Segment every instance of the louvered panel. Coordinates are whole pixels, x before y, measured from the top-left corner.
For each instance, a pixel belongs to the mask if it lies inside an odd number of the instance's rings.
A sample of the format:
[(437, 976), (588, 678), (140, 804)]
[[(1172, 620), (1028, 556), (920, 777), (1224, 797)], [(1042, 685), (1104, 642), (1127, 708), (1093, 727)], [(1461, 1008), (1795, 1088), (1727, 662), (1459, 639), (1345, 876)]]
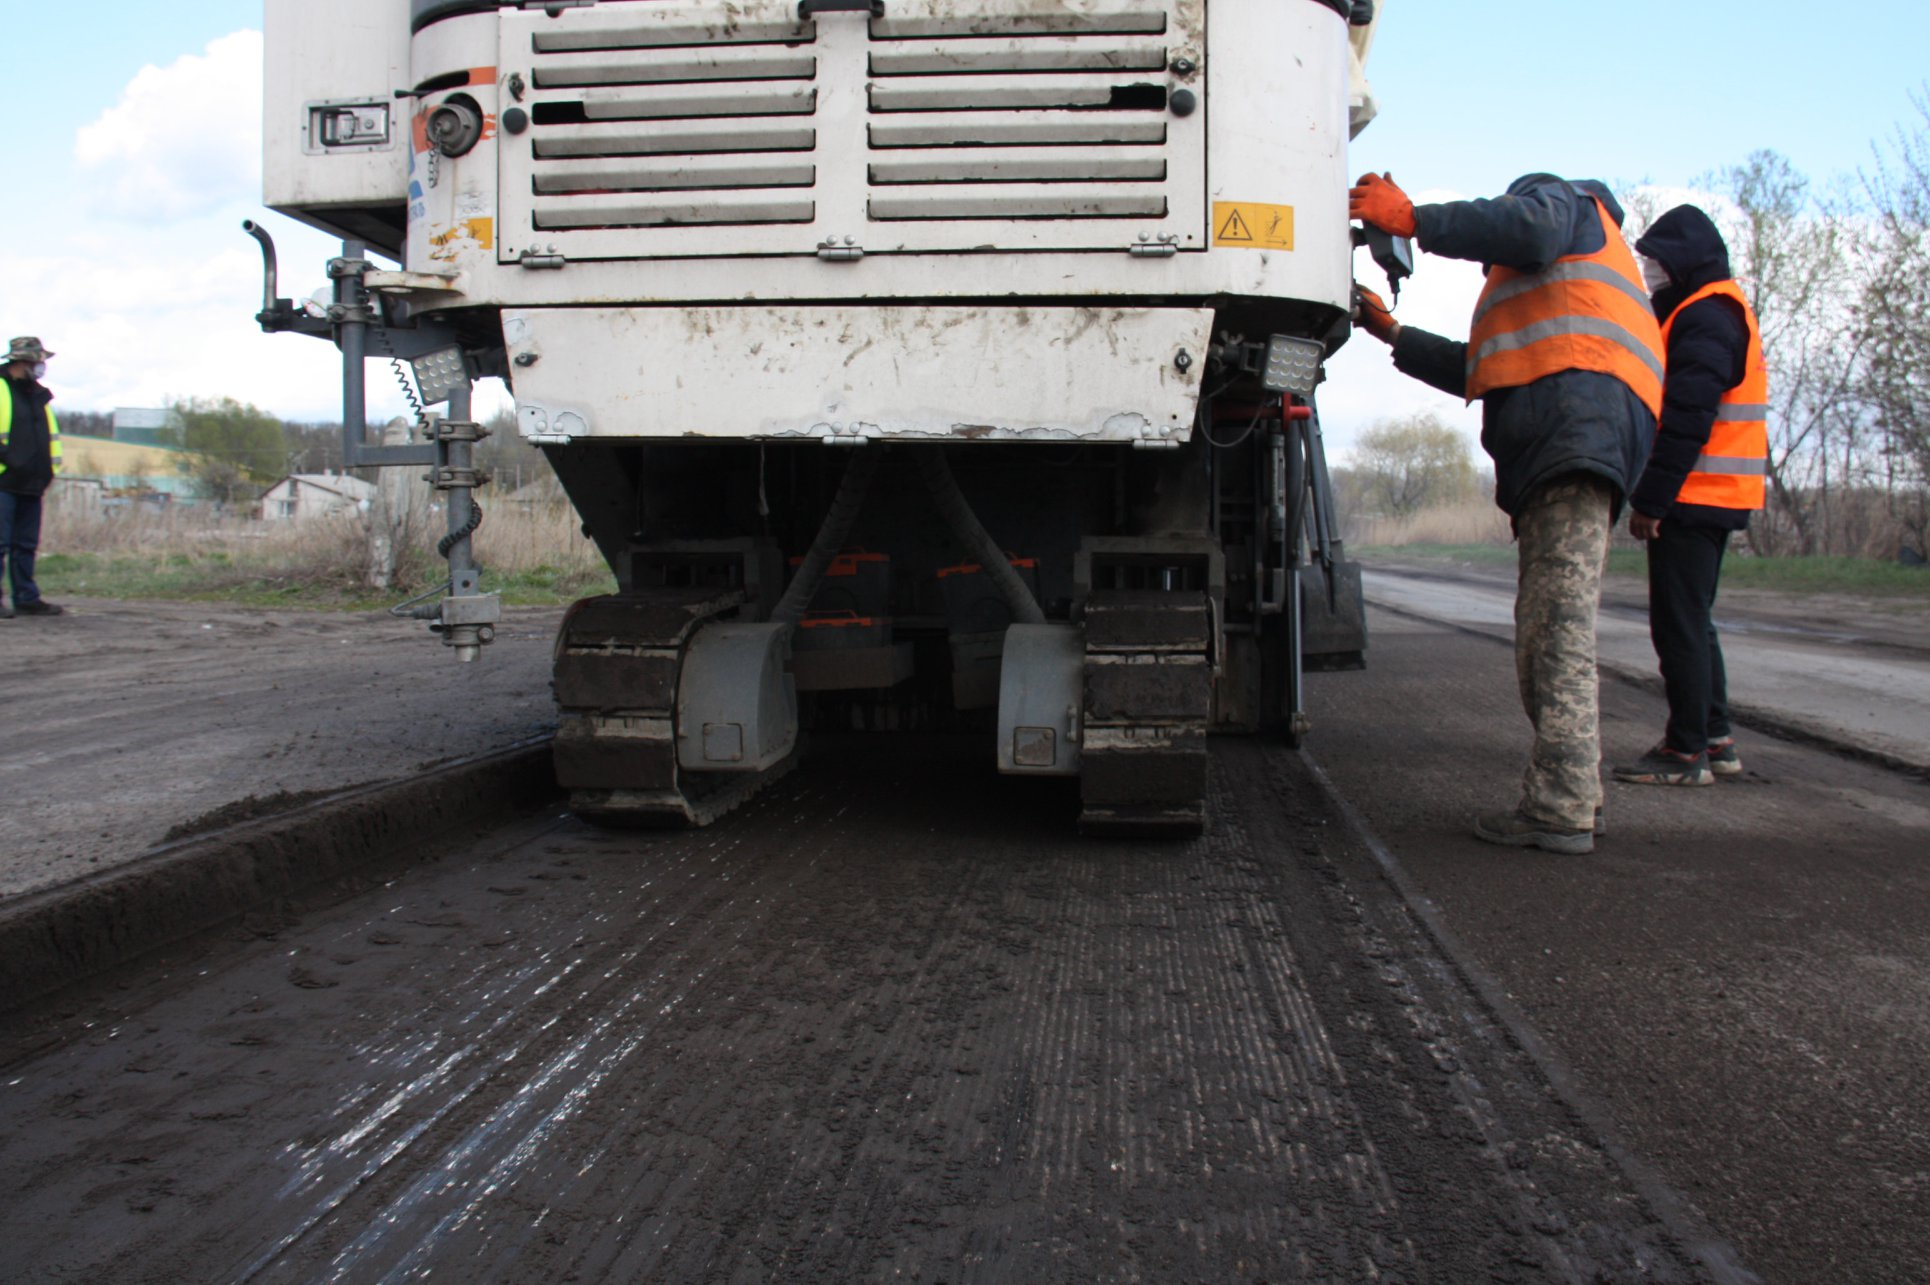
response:
[(868, 170), (873, 185), (999, 182), (1156, 181), (1167, 177), (1166, 157), (1136, 149), (1096, 148), (1057, 149), (1043, 148), (987, 149), (962, 153), (948, 150), (935, 153), (888, 153), (874, 159)]
[(1161, 6), (1140, 5), (1113, 12), (1074, 12), (1061, 5), (1038, 6), (1029, 11), (998, 10), (973, 14), (957, 13), (957, 6), (949, 3), (906, 3), (900, 0), (887, 6), (886, 16), (872, 24), (871, 35), (880, 40), (991, 35), (1102, 34), (1158, 34), (1167, 31), (1168, 15)]
[(718, 86), (671, 86), (621, 90), (593, 89), (585, 92), (581, 101), (582, 116), (590, 121), (789, 115), (810, 115), (816, 107), (816, 90), (808, 84), (749, 84)]
[[(717, 14), (714, 10), (702, 16), (685, 7), (664, 5), (626, 5), (584, 15), (567, 25), (535, 31), (530, 44), (537, 54), (687, 46), (700, 47), (735, 44), (790, 42), (809, 38), (809, 28), (797, 18), (794, 5), (787, 14), (754, 19)], [(741, 14), (742, 6), (732, 6)]]
[(640, 155), (694, 155), (735, 152), (809, 151), (815, 143), (815, 130), (807, 126), (748, 121), (696, 124), (602, 124), (552, 127), (538, 133), (532, 151), (535, 158)]
[(994, 112), (916, 115), (900, 119), (875, 119), (869, 127), (869, 140), (873, 148), (1005, 146), (1083, 144), (1107, 145), (1163, 143), (1167, 136), (1167, 123), (1163, 114), (1049, 112)]
[(1144, 97), (1149, 89), (1155, 97), (1154, 106), (1164, 108), (1166, 100), (1165, 87), (1140, 76), (1031, 76), (1020, 81), (1008, 76), (955, 76), (873, 82), (868, 88), (868, 103), (873, 112), (901, 112), (955, 110), (989, 110), (1106, 109)]
[(599, 195), (574, 197), (566, 201), (537, 200), (534, 207), (534, 225), (539, 229), (629, 228), (809, 222), (814, 216), (815, 205), (807, 196), (780, 197), (757, 194), (721, 193), (698, 200)]
[(816, 60), (810, 53), (778, 46), (719, 50), (684, 50), (563, 54), (541, 58), (535, 64), (534, 83), (539, 89), (629, 84), (710, 82), (734, 80), (809, 79), (816, 73)]
[(950, 220), (1162, 218), (1167, 212), (1166, 196), (1157, 190), (1136, 190), (1126, 185), (1079, 187), (1026, 184), (1001, 184), (994, 187), (964, 187), (947, 184), (899, 189), (872, 195), (869, 204), (870, 217), (877, 220)]
[(810, 187), (815, 180), (815, 167), (806, 160), (760, 160), (735, 157), (683, 157), (661, 162), (609, 160), (552, 162), (538, 169), (534, 184), (539, 195), (608, 193), (787, 187)]
[(886, 76), (974, 73), (1032, 73), (1081, 70), (1119, 71), (1123, 70), (1160, 71), (1168, 60), (1164, 43), (1157, 40), (1119, 40), (1108, 38), (1038, 37), (1029, 39), (997, 40), (968, 39), (874, 47), (869, 63), (872, 74)]
[(831, 244), (841, 255), (1084, 249), (1118, 253), (1155, 243), (1196, 250), (1205, 245), (1204, 111), (1172, 112), (1171, 92), (1183, 82), (1197, 95), (1204, 82), (1170, 64), (1203, 58), (1204, 0), (888, 0), (885, 17), (833, 10), (800, 21), (794, 0), (605, 0), (593, 6), (501, 10), (501, 71), (523, 76), (530, 124), (520, 135), (503, 134), (501, 257), (511, 261), (526, 253), (570, 259), (812, 254)]

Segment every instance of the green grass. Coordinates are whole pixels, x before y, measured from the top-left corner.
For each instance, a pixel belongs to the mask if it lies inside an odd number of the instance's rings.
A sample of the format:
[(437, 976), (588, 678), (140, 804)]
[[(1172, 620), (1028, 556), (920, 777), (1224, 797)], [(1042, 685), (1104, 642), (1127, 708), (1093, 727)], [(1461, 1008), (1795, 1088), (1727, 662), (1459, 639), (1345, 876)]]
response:
[[(1930, 599), (1930, 568), (1903, 566), (1894, 562), (1838, 557), (1803, 557), (1771, 558), (1740, 556), (1733, 551), (1724, 561), (1722, 580), (1724, 588), (1744, 588), (1793, 593), (1840, 593), (1873, 597)], [(1363, 559), (1449, 561), (1512, 569), (1517, 559), (1513, 546), (1479, 545), (1418, 545), (1365, 547), (1350, 551)], [(1619, 547), (1611, 550), (1608, 567), (1610, 575), (1641, 577), (1646, 576), (1646, 557), (1641, 549)]]
[[(174, 554), (161, 559), (54, 553), (40, 558), (36, 576), (48, 598), (85, 597), (216, 602), (238, 606), (347, 611), (382, 610), (431, 586), (435, 581), (392, 591), (375, 591), (355, 582), (347, 573), (333, 579), (298, 578), (266, 568), (248, 568), (224, 553), (196, 557)], [(543, 566), (514, 574), (492, 575), (485, 569), (482, 589), (501, 593), (506, 606), (561, 606), (582, 597), (615, 591), (615, 578), (602, 568), (585, 571)]]

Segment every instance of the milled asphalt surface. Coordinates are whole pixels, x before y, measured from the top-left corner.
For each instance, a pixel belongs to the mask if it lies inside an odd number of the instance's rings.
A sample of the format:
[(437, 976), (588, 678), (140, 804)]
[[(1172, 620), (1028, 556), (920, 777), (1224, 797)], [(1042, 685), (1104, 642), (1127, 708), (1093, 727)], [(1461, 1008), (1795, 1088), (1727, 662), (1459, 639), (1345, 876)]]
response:
[(1679, 1237), (1432, 946), (1294, 753), (1250, 738), (1215, 747), (1212, 835), (1196, 842), (1079, 841), (1072, 784), (998, 778), (982, 736), (823, 736), (797, 771), (709, 829), (673, 834), (602, 832), (554, 813), (509, 826), (378, 891), (238, 940), (171, 952), (129, 987), (72, 999), (35, 1029), (46, 1045), (0, 1076), (0, 1279), (476, 1281), (1185, 1281), (1694, 1282), (1720, 1280), (1721, 1250)]
[[(1506, 632), (1491, 623), (1507, 601), (1493, 587), (1430, 575), (1448, 623), (1422, 619), (1410, 577), (1370, 576), (1369, 599), (1397, 603), (1402, 614), (1373, 610), (1369, 672), (1312, 679), (1313, 753), (1463, 948), (1615, 1118), (1627, 1141), (1736, 1244), (1745, 1262), (1772, 1281), (1920, 1282), (1930, 1258), (1930, 1119), (1923, 1110), (1923, 1069), (1930, 1064), (1930, 780), (1741, 726), (1742, 779), (1693, 790), (1608, 784), (1605, 837), (1590, 858), (1561, 858), (1489, 847), (1469, 834), (1473, 814), (1513, 803), (1528, 747)], [(1608, 759), (1638, 754), (1656, 739), (1666, 708), (1644, 677), (1649, 664), (1603, 680), (1603, 740)], [(1857, 663), (1850, 671), (1905, 701), (1924, 699), (1922, 660), (1906, 646), (1912, 621), (1894, 618), (1903, 637), (1873, 648), (1833, 639), (1821, 650)], [(1886, 614), (1838, 611), (1832, 628), (1881, 633)], [(1731, 683), (1774, 708), (1777, 693), (1733, 661)], [(1785, 638), (1789, 657), (1818, 650), (1783, 623), (1748, 636)], [(1632, 643), (1611, 605), (1606, 654), (1629, 656)], [(1918, 753), (1923, 727), (1903, 728), (1891, 746), (1902, 756)], [(1735, 628), (1731, 656), (1753, 655)]]
[[(891, 1235), (867, 1221), (859, 1239), (884, 1257), (818, 1255), (805, 1278), (849, 1279), (852, 1263), (910, 1265), (915, 1278), (938, 1278), (932, 1246), (945, 1246), (961, 1278), (997, 1279), (995, 1268), (1032, 1268), (1032, 1278), (1356, 1278), (1371, 1268), (1412, 1279), (1663, 1279), (1681, 1246), (1625, 1212), (1647, 1207), (1620, 1169), (1586, 1169), (1592, 1125), (1560, 1114), (1537, 1125), (1542, 1067), (1527, 1065), (1483, 1003), (1438, 989), (1443, 978), (1489, 979), (1503, 1009), (1516, 1008), (1550, 1050), (1547, 1065), (1573, 1098), (1599, 1106), (1609, 1132), (1686, 1199), (1689, 1222), (1729, 1239), (1746, 1265), (1771, 1281), (1917, 1281), (1930, 1258), (1930, 1163), (1920, 1092), (1922, 1067), (1930, 1064), (1930, 789), (1920, 778), (1748, 730), (1743, 781), (1700, 792), (1611, 786), (1610, 835), (1593, 858), (1556, 859), (1478, 845), (1465, 831), (1471, 811), (1509, 801), (1526, 751), (1509, 652), (1489, 622), (1437, 623), (1375, 611), (1370, 670), (1313, 679), (1314, 759), (1376, 835), (1451, 947), (1447, 962), (1386, 900), (1388, 890), (1287, 756), (1215, 749), (1220, 808), (1253, 818), (1217, 835), (1199, 853), (1205, 883), (1165, 878), (1116, 886), (1089, 846), (1063, 847), (1036, 795), (1015, 808), (997, 781), (961, 797), (963, 812), (924, 805), (932, 781), (888, 746), (843, 785), (807, 773), (773, 810), (705, 833), (690, 852), (684, 892), (639, 868), (624, 841), (507, 837), (480, 862), (402, 877), (394, 897), (243, 928), (235, 941), (203, 939), (39, 1011), (15, 1030), (6, 1169), (27, 1184), (1, 1240), (0, 1262), (124, 1280), (240, 1260), (243, 1242), (272, 1247), (279, 1214), (233, 1216), (264, 1178), (249, 1168), (278, 1128), (298, 1133), (296, 1151), (360, 1134), (356, 1103), (380, 1103), (382, 1087), (415, 1084), (408, 1069), (471, 1046), (492, 1004), (542, 985), (549, 973), (502, 972), (491, 959), (533, 949), (529, 967), (561, 966), (586, 951), (621, 968), (618, 978), (692, 986), (718, 981), (717, 999), (681, 1011), (700, 1024), (774, 1001), (787, 1013), (788, 955), (739, 952), (762, 941), (795, 943), (799, 927), (790, 905), (811, 894), (830, 860), (857, 883), (810, 906), (826, 933), (847, 933), (827, 977), (863, 956), (880, 980), (769, 1027), (771, 1035), (827, 1024), (872, 986), (921, 975), (882, 952), (896, 924), (953, 923), (943, 887), (984, 853), (984, 825), (1003, 817), (998, 840), (1027, 837), (1024, 861), (1057, 872), (1069, 859), (1096, 882), (1064, 885), (1046, 918), (1022, 914), (984, 938), (967, 936), (994, 961), (1044, 932), (1089, 958), (1067, 925), (1140, 925), (1142, 911), (1180, 913), (1201, 898), (1249, 921), (1253, 915), (1287, 912), (1277, 921), (1286, 974), (1306, 974), (1312, 995), (1361, 962), (1393, 977), (1435, 979), (1399, 1003), (1421, 1025), (1396, 1038), (1400, 1023), (1363, 1014), (1350, 1021), (1345, 1008), (1372, 999), (1372, 989), (1329, 991), (1319, 1017), (1269, 1028), (1338, 1040), (1341, 1075), (1441, 1047), (1435, 1022), (1458, 1031), (1451, 1048), (1450, 1093), (1501, 1104), (1486, 1116), (1485, 1144), (1502, 1154), (1531, 1154), (1542, 1221), (1494, 1188), (1473, 1200), (1502, 1220), (1531, 1228), (1520, 1262), (1501, 1268), (1494, 1239), (1430, 1240), (1454, 1224), (1435, 1218), (1412, 1186), (1455, 1171), (1425, 1162), (1385, 1167), (1393, 1205), (1341, 1201), (1369, 1222), (1338, 1222), (1313, 1260), (1206, 1255), (1199, 1247), (1272, 1244), (1278, 1224), (1182, 1215), (1193, 1247), (1129, 1232), (1171, 1200), (1126, 1206), (1096, 1195), (1089, 1167), (1072, 1188), (1085, 1196), (1044, 1221), (956, 1223), (947, 1204), (920, 1206), (916, 1231)], [(64, 730), (56, 771), (35, 778), (61, 783), (33, 833), (67, 836), (58, 856), (87, 866), (140, 861), (167, 830), (274, 810), (314, 789), (410, 773), (463, 749), (515, 743), (546, 720), (549, 621), (527, 612), (496, 669), (461, 675), (479, 702), (450, 700), (457, 670), (432, 642), (381, 619), (104, 604), (33, 626), (48, 681), (19, 684), (9, 696)], [(495, 1275), (508, 1280), (525, 1263), (708, 1265), (716, 1273), (795, 1278), (789, 1257), (716, 1257), (716, 1246), (797, 1245), (816, 1214), (765, 1200), (785, 1180), (679, 1188), (701, 1192), (703, 1207), (742, 1210), (698, 1235), (631, 1239), (621, 1228), (637, 1186), (601, 1174), (598, 1197), (546, 1222), (527, 1187), (483, 1223), (415, 1197), (402, 1213), (420, 1228), (453, 1230), (459, 1244), (497, 1255)], [(1088, 1081), (1096, 1091), (1124, 1074), (1199, 1075), (1206, 1065), (1179, 1052), (1139, 1060), (1113, 1043), (1142, 1041), (1183, 1020), (1152, 993), (1110, 987), (1086, 966), (1054, 967), (1024, 985), (1087, 997), (1081, 1021), (1053, 1029), (1099, 1057)], [(622, 1146), (697, 1176), (748, 1137), (776, 1137), (751, 1162), (775, 1175), (790, 1171), (782, 1145), (799, 1118), (731, 1109), (709, 1124), (646, 1134), (614, 1124), (625, 1115), (590, 1113), (615, 1131), (578, 1158), (591, 1165)], [(795, 1076), (767, 1071), (793, 1060), (836, 1083), (837, 1067), (739, 1038), (705, 1047), (695, 1028), (665, 1046), (759, 1100), (795, 1102)], [(1161, 1121), (1270, 1099), (1250, 1042), (1212, 1042), (1211, 1092), (1137, 1099)], [(897, 1129), (931, 1128), (929, 1113), (892, 1116), (846, 1156), (867, 1208), (891, 1215), (904, 1192), (918, 1189), (915, 1151), (878, 1150)], [(451, 1128), (496, 1118), (520, 1099), (493, 1073), (450, 1101), (452, 1116), (405, 1116), (371, 1156), (410, 1153), (410, 1137), (456, 1143)], [(920, 1029), (870, 1051), (886, 1079), (926, 1075), (906, 1051), (956, 1028), (956, 1007), (986, 984), (968, 969), (935, 992)], [(1640, 751), (1661, 726), (1659, 697), (1631, 682), (1604, 684), (1605, 738), (1611, 754)], [(434, 1192), (434, 1172), (405, 1164), (382, 1167), (392, 1177), (318, 1210), (337, 1232), (399, 1210), (382, 1193)], [(1182, 973), (1201, 982), (1229, 957), (1156, 916), (1143, 939), (1129, 934), (1126, 960), (1168, 943), (1185, 954)], [(1023, 1207), (1018, 1187), (1000, 1197), (970, 1157), (941, 1145), (944, 1190), (1009, 1211)], [(568, 1009), (601, 1058), (619, 1048), (595, 1034), (628, 1022), (623, 995), (590, 991)], [(550, 1044), (539, 1006), (529, 1037), (553, 1049), (557, 1072), (539, 1085), (573, 1119), (572, 1070), (589, 1044)], [(317, 1258), (300, 1245), (275, 1262), (329, 1277), (348, 1264), (403, 1264), (389, 1248), (372, 1257)], [(644, 898), (569, 930), (571, 902), (608, 885), (611, 896)], [(1077, 1135), (1080, 1115), (1003, 1134), (1006, 1148)], [(940, 881), (931, 902), (870, 904), (899, 877)], [(759, 922), (689, 917), (678, 898), (713, 896)], [(607, 954), (660, 919), (670, 951)], [(904, 776), (883, 813), (852, 813), (852, 798)], [(1264, 1198), (1247, 1179), (1209, 1186), (1220, 1205)], [(998, 1054), (984, 1066), (1000, 1086), (1037, 1054)], [(645, 1203), (653, 1227), (678, 1226), (694, 1205)], [(503, 1236), (520, 1225), (563, 1247), (544, 1259), (523, 1258), (529, 1235)], [(1215, 1163), (1246, 1173), (1259, 1152), (1217, 1144)], [(1912, 620), (1874, 650), (1909, 662)], [(1176, 1175), (1195, 1151), (1166, 1149), (1150, 1175)], [(1381, 1125), (1311, 1145), (1344, 1155)], [(1064, 898), (1126, 895), (1068, 918)], [(378, 1243), (315, 1234), (331, 1254)], [(1374, 907), (1365, 938), (1346, 925), (1352, 907)], [(754, 867), (766, 871), (747, 902), (732, 887)], [(1758, 633), (1787, 634), (1788, 617), (1764, 612)], [(1031, 1098), (966, 1094), (998, 1111)], [(30, 849), (27, 872), (45, 891), (48, 866)], [(177, 1235), (156, 1241), (142, 1227), (166, 1216)], [(1001, 1229), (1029, 1224), (1044, 1238), (1012, 1242)], [(1416, 1103), (1417, 1080), (1376, 1104)], [(1129, 1258), (1091, 1256), (1125, 1234)], [(509, 1147), (488, 1162), (523, 1165), (531, 1153)], [(993, 872), (969, 888), (1016, 894)], [(1409, 1240), (1360, 1229), (1407, 1222)], [(1617, 1267), (1613, 1246), (1652, 1246)], [(1829, 639), (1834, 655), (1863, 650), (1853, 638)], [(469, 970), (437, 982), (434, 959)], [(215, 1206), (206, 1183), (238, 1179)], [(883, 836), (925, 834), (896, 852)], [(1464, 614), (1494, 613), (1461, 592)], [(525, 925), (511, 908), (547, 906)], [(1249, 874), (1221, 888), (1225, 864)], [(967, 837), (955, 852), (942, 837), (954, 829)], [(317, 1104), (344, 1092), (329, 1116)], [(1085, 1228), (1071, 1240), (1052, 1240), (1068, 1227)], [(70, 806), (85, 819), (62, 830)], [(192, 1211), (230, 1211), (200, 1223)]]

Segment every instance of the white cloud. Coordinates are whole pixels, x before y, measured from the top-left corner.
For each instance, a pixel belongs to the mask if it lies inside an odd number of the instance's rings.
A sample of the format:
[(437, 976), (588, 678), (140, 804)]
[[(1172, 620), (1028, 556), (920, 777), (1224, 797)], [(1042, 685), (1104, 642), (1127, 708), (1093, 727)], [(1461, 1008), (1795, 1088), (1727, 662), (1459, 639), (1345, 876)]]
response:
[[(340, 416), (340, 360), (332, 345), (308, 337), (262, 334), (253, 319), (262, 299), (259, 251), (239, 226), (250, 217), (271, 228), (281, 250), (281, 294), (300, 297), (325, 284), (323, 266), (339, 243), (260, 207), (261, 35), (240, 30), (162, 68), (145, 67), (122, 89), (117, 102), (77, 131), (73, 169), (17, 213), (14, 239), (32, 251), (0, 257), (0, 334), (39, 334), (56, 353), (48, 378), (62, 409), (108, 411), (117, 406), (160, 406), (178, 398), (231, 396), (290, 419), (328, 421)], [(385, 364), (369, 364), (369, 417), (378, 424), (405, 407)], [(486, 394), (477, 400), (485, 414), (500, 398)]]
[(250, 198), (260, 190), (261, 140), (262, 35), (254, 31), (239, 31), (212, 41), (201, 55), (186, 55), (164, 68), (145, 66), (123, 90), (120, 101), (76, 134), (75, 156), (83, 170), (97, 173), (103, 181), (94, 191), (97, 211), (143, 222), (171, 220), (206, 212), (238, 198)]

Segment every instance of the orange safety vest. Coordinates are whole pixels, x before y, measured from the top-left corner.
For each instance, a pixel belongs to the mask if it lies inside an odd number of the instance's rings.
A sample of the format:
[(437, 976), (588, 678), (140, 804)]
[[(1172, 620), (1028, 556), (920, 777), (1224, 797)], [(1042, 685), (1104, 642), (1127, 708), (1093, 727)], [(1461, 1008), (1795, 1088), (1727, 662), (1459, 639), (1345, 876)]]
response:
[(1650, 300), (1632, 255), (1602, 201), (1594, 198), (1604, 235), (1604, 246), (1593, 254), (1564, 256), (1539, 273), (1527, 273), (1497, 265), (1488, 269), (1487, 284), (1476, 304), (1467, 357), (1467, 397), (1470, 402), (1495, 389), (1521, 386), (1570, 369), (1593, 371), (1619, 378), (1659, 417), (1662, 400), (1664, 348)]
[(1767, 416), (1768, 382), (1758, 322), (1739, 286), (1732, 279), (1709, 284), (1693, 294), (1672, 313), (1661, 331), (1665, 346), (1676, 320), (1687, 307), (1707, 297), (1731, 298), (1741, 307), (1749, 332), (1744, 376), (1720, 401), (1705, 449), (1675, 497), (1681, 503), (1744, 510), (1760, 510), (1765, 507), (1768, 454)]

